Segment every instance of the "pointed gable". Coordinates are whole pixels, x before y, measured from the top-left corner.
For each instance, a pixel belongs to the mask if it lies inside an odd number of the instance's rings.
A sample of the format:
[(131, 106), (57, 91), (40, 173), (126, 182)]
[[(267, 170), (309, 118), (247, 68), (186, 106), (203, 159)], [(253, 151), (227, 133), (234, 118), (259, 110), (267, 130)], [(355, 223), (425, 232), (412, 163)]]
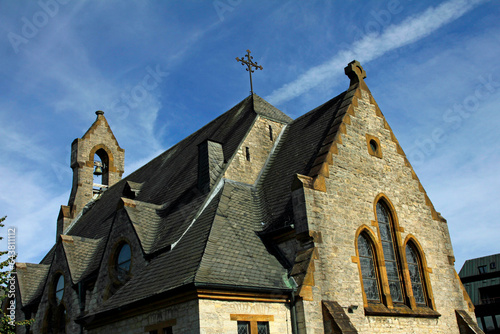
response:
[(19, 283), (19, 289), (21, 296), (21, 301), (23, 306), (27, 306), (41, 296), (50, 267), (50, 265), (41, 264), (21, 263), (16, 263), (16, 267), (17, 279)]
[(94, 239), (65, 235), (61, 235), (62, 244), (67, 261), (73, 283), (75, 284), (82, 280), (86, 275), (91, 273), (96, 269), (97, 269), (100, 263), (100, 259), (104, 245), (103, 239)]

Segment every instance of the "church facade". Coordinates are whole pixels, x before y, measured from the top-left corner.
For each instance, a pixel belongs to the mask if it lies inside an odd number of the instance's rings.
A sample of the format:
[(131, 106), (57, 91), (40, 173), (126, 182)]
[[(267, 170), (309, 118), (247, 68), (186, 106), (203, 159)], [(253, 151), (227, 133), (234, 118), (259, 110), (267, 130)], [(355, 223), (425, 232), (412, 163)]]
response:
[[(473, 307), (454, 268), (454, 255), (446, 221), (435, 209), (365, 82), (366, 73), (358, 62), (353, 61), (344, 69), (351, 82), (347, 90), (313, 110), (294, 120), (254, 94), (122, 180), (124, 154), (102, 112), (84, 136), (73, 142), (71, 161), (74, 177), (69, 203), (61, 208), (57, 223), (56, 243), (39, 264), (18, 263), (17, 319), (35, 317), (35, 322), (29, 328), (18, 328), (18, 333), (202, 333), (206, 334), (431, 333), (482, 333), (473, 319)], [(100, 183), (94, 183), (93, 174), (100, 175)]]

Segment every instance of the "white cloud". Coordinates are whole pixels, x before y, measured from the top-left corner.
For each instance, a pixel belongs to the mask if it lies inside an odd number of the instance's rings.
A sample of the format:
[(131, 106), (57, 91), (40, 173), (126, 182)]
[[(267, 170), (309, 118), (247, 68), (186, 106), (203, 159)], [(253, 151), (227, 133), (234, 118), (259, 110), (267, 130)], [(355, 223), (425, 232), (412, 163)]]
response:
[(354, 42), (351, 48), (340, 52), (327, 62), (310, 69), (303, 74), (297, 79), (272, 92), (266, 99), (272, 104), (280, 104), (298, 96), (317, 86), (323, 85), (327, 81), (339, 76), (347, 63), (354, 59), (366, 63), (390, 51), (417, 41), (429, 35), (439, 28), (457, 19), (486, 0), (450, 0), (436, 7), (431, 7), (421, 14), (407, 19), (398, 25), (390, 25), (379, 35), (375, 33), (366, 35), (358, 41)]
[[(7, 227), (16, 227), (16, 250), (19, 254), (18, 262), (38, 262), (50, 248), (55, 240), (56, 223), (60, 205), (66, 203), (69, 195), (69, 191), (62, 193), (54, 193), (53, 186), (44, 180), (43, 172), (35, 172), (27, 173), (0, 166), (0, 189), (3, 189), (0, 193), (0, 216), (7, 216), (4, 228), (0, 230), (0, 234), (5, 237), (7, 233)], [(0, 249), (6, 249), (6, 238), (0, 242)]]

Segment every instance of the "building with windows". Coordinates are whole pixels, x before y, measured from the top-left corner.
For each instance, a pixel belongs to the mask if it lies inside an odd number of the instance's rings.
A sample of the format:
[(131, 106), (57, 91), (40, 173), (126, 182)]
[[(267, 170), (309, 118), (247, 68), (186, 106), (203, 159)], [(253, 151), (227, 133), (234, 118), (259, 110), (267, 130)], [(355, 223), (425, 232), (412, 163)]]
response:
[(500, 254), (496, 254), (479, 258), (467, 260), (464, 264), (459, 273), (462, 282), (474, 306), (478, 324), (485, 333), (500, 333)]
[(31, 328), (18, 328), (18, 333), (176, 333), (233, 334), (402, 333), (482, 333), (475, 322), (473, 308), (454, 268), (454, 257), (446, 220), (437, 212), (365, 82), (365, 70), (354, 60), (344, 70), (350, 81), (347, 90), (297, 119), (292, 119), (254, 93), (123, 180), (124, 154), (102, 112), (84, 136), (72, 143), (71, 164), (74, 173), (73, 186), (68, 205), (62, 205), (58, 219), (56, 243), (39, 264), (18, 264), (18, 318), (36, 318)]

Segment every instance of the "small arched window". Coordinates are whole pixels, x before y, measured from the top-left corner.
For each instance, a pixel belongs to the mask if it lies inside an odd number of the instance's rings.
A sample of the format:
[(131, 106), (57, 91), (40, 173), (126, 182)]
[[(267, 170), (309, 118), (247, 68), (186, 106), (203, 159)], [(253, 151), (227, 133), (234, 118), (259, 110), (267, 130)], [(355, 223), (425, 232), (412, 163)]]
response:
[(61, 273), (57, 278), (55, 282), (56, 282), (55, 289), (55, 295), (57, 303), (60, 303), (64, 294), (64, 277)]
[(116, 259), (116, 267), (118, 272), (118, 276), (120, 279), (124, 279), (128, 274), (130, 272), (131, 262), (131, 252), (130, 247), (128, 243), (124, 243), (119, 249), (117, 258)]
[(401, 303), (403, 302), (400, 269), (398, 264), (393, 232), (393, 220), (386, 205), (380, 201), (379, 201), (376, 206), (377, 217), (381, 240), (383, 253), (387, 275), (392, 301)]
[(374, 250), (371, 242), (362, 232), (358, 238), (358, 253), (364, 291), (368, 301), (380, 301), (379, 285), (375, 265)]
[(408, 267), (413, 294), (415, 301), (416, 305), (425, 305), (426, 303), (424, 292), (424, 286), (422, 282), (421, 259), (420, 261), (419, 255), (415, 247), (412, 243), (408, 243), (406, 247), (406, 259)]

